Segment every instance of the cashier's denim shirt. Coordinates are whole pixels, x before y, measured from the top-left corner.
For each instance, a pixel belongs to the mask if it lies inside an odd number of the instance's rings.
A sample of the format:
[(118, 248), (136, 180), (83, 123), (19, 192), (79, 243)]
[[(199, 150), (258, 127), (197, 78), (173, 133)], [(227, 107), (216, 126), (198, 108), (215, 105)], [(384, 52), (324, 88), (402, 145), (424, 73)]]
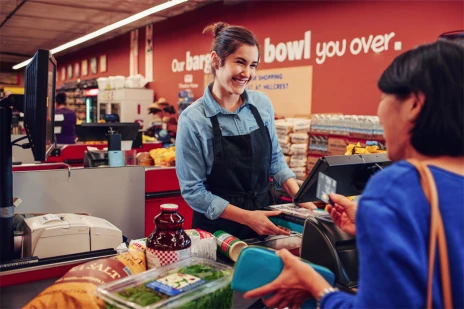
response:
[(256, 106), (264, 123), (269, 131), (272, 144), (272, 160), (269, 172), (274, 181), (275, 187), (280, 188), (287, 179), (296, 176), (286, 164), (281, 148), (278, 143), (274, 125), (274, 111), (271, 101), (264, 93), (246, 90), (242, 95), (243, 103), (234, 113), (224, 109), (216, 102), (211, 93), (212, 83), (205, 90), (204, 95), (182, 112), (179, 118), (176, 141), (176, 170), (180, 185), (182, 195), (185, 200), (194, 210), (205, 214), (210, 219), (217, 219), (222, 213), (229, 202), (220, 197), (209, 192), (205, 186), (205, 182), (211, 171), (214, 157), (212, 141), (213, 135), (210, 117), (217, 115), (223, 136), (231, 136), (248, 134), (257, 129), (258, 125), (250, 109), (249, 104)]

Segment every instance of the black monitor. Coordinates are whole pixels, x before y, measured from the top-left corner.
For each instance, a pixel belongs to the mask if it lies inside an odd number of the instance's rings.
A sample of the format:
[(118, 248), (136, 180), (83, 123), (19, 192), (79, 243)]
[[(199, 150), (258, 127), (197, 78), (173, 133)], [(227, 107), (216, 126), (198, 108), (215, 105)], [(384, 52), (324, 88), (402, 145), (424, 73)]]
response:
[(56, 61), (48, 50), (38, 50), (25, 70), (24, 118), (24, 125), (31, 147), (35, 161), (45, 161), (54, 147), (54, 116), (55, 94), (56, 70)]
[(107, 136), (110, 134), (121, 134), (121, 140), (126, 141), (132, 141), (135, 139), (140, 128), (140, 123), (85, 123), (76, 126), (76, 134), (79, 142), (90, 141), (107, 141)]
[[(0, 263), (14, 259), (13, 224), (14, 208), (13, 201), (12, 158), (12, 144), (26, 147), (17, 143), (21, 140), (27, 138), (36, 161), (45, 161), (54, 147), (54, 109), (55, 93), (56, 61), (48, 50), (38, 50), (26, 68), (25, 75), (25, 95), (11, 95), (0, 101), (0, 210), (1, 214), (0, 219)], [(24, 123), (26, 130), (26, 136), (11, 142), (11, 125), (13, 108), (24, 113)]]
[(365, 154), (363, 155), (337, 156), (328, 156), (320, 158), (294, 197), (294, 203), (311, 202), (319, 200), (316, 196), (316, 192), (319, 173), (323, 173), (337, 181), (337, 188), (336, 193), (347, 196), (352, 196), (361, 194), (368, 180), (373, 174), (387, 166), (391, 163), (386, 154)]

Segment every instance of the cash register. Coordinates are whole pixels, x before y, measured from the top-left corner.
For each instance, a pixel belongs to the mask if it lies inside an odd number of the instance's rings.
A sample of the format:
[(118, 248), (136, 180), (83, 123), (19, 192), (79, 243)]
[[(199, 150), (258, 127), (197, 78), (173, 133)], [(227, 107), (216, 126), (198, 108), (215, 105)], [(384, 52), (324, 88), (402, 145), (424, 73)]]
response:
[(357, 287), (358, 275), (358, 256), (356, 246), (355, 237), (344, 232), (335, 225), (328, 213), (320, 209), (312, 211), (295, 205), (304, 202), (313, 202), (318, 201), (316, 194), (318, 178), (320, 172), (337, 181), (337, 188), (336, 193), (348, 196), (357, 196), (361, 194), (369, 178), (378, 171), (391, 163), (385, 154), (367, 154), (365, 155), (337, 156), (328, 156), (320, 158), (294, 197), (294, 204), (273, 205), (269, 208), (276, 210), (281, 210), (282, 214), (270, 218), (275, 224), (292, 230), (302, 234), (301, 257), (311, 262), (329, 268), (335, 275), (337, 285), (351, 289)]
[(88, 150), (84, 152), (84, 167), (94, 167), (105, 166), (109, 164), (109, 158), (110, 156), (108, 151), (117, 150), (128, 150), (132, 149), (139, 133), (140, 125), (137, 123), (129, 123), (109, 122), (105, 123), (85, 123), (76, 126), (76, 134), (80, 142), (108, 141), (108, 150)]

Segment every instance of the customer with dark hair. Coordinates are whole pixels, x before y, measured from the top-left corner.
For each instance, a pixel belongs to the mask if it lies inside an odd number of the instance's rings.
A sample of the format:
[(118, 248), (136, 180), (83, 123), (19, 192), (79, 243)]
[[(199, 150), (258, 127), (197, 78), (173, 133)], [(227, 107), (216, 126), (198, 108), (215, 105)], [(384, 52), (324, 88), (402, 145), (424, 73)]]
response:
[[(193, 227), (212, 232), (223, 230), (237, 237), (244, 239), (269, 234), (289, 234), (274, 224), (267, 217), (278, 215), (278, 211), (262, 211), (263, 207), (274, 204), (269, 190), (270, 184), (269, 177), (273, 178), (276, 187), (283, 187), (288, 194), (293, 197), (299, 189), (294, 174), (287, 166), (278, 142), (274, 126), (274, 111), (271, 101), (264, 93), (246, 90), (247, 85), (255, 75), (260, 58), (260, 51), (258, 43), (254, 35), (244, 27), (230, 25), (220, 22), (205, 28), (204, 32), (212, 32), (214, 37), (211, 49), (211, 69), (215, 80), (206, 88), (203, 96), (184, 111), (179, 118), (176, 145), (176, 169), (183, 197), (194, 210)], [(311, 204), (306, 207), (316, 207)]]
[(76, 114), (73, 110), (66, 108), (66, 94), (63, 92), (56, 94), (55, 103), (56, 101), (55, 108), (55, 114), (62, 114), (64, 118), (61, 128), (61, 133), (56, 135), (56, 140), (58, 144), (74, 144), (76, 140), (76, 124), (77, 118)]
[[(335, 205), (329, 211), (335, 223), (344, 231), (356, 235), (360, 269), (358, 294), (353, 295), (333, 289), (319, 274), (286, 251), (278, 252), (285, 264), (283, 272), (274, 282), (247, 293), (245, 297), (255, 297), (276, 293), (264, 301), (267, 306), (282, 308), (289, 306), (298, 307), (311, 295), (319, 300), (321, 308), (423, 308), (430, 305), (435, 308), (451, 307), (464, 308), (464, 102), (464, 48), (454, 43), (440, 41), (408, 51), (397, 57), (381, 76), (378, 86), (382, 92), (378, 113), (385, 132), (385, 138), (389, 157), (396, 163), (378, 173), (369, 181), (358, 206), (344, 197), (336, 194), (330, 196)], [(431, 208), (421, 184), (424, 180), (413, 165), (404, 160), (414, 160), (429, 167), (437, 188), (439, 209), (434, 215), (441, 213), (448, 252), (448, 259), (436, 255), (433, 272), (429, 277), (429, 250), (435, 257), (435, 250), (428, 244), (431, 233)], [(449, 271), (438, 266), (449, 260)], [(450, 287), (443, 279), (450, 273)], [(428, 295), (428, 278), (433, 289)], [(429, 190), (427, 196), (433, 196), (433, 190)], [(445, 297), (449, 291), (453, 297)]]

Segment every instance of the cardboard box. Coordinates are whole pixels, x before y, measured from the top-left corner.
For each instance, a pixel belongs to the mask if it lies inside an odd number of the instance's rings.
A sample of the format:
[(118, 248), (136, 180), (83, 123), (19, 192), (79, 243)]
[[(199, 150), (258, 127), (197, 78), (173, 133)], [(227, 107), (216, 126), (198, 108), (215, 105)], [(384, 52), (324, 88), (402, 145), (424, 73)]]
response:
[(315, 165), (320, 157), (321, 156), (308, 156), (307, 163), (307, 174), (309, 174), (310, 173), (312, 169)]
[(343, 138), (333, 137), (329, 137), (328, 140), (328, 152), (332, 155), (344, 155), (346, 152), (346, 148), (349, 143), (349, 140)]

